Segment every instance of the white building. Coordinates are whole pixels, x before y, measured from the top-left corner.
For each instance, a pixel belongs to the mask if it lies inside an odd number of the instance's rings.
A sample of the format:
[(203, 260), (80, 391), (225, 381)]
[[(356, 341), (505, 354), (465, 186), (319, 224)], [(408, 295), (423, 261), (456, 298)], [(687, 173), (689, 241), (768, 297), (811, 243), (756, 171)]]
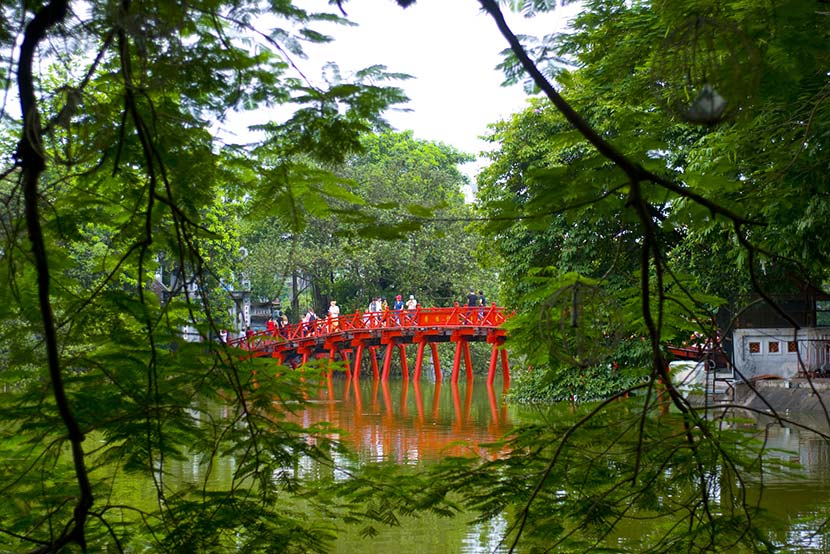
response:
[[(806, 288), (798, 295), (782, 296), (776, 298), (780, 311), (759, 301), (747, 308), (738, 316), (732, 336), (733, 363), (736, 370), (736, 378), (746, 380), (760, 377), (795, 378), (806, 374), (830, 376), (830, 302), (826, 293)], [(788, 321), (781, 314), (781, 310), (792, 320)], [(793, 327), (792, 322), (797, 324), (799, 328)]]
[(741, 378), (748, 380), (762, 376), (773, 376), (787, 379), (797, 377), (803, 364), (803, 371), (830, 374), (830, 327), (807, 327), (796, 330), (791, 327), (778, 327), (776, 328), (739, 328), (733, 332), (734, 365)]

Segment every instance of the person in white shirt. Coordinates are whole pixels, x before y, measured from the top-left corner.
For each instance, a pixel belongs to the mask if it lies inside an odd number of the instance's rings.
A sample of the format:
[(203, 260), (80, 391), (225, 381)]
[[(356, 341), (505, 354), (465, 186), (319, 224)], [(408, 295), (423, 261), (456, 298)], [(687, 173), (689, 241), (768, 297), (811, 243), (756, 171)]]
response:
[(418, 305), (417, 301), (414, 296), (415, 295), (410, 295), (409, 298), (405, 304), (405, 307), (408, 312), (413, 312), (406, 315), (405, 321), (411, 324), (416, 323), (416, 314), (414, 313)]
[(329, 328), (330, 332), (333, 332), (339, 330), (339, 323), (340, 309), (335, 300), (331, 300), (330, 306), (328, 310), (329, 324)]

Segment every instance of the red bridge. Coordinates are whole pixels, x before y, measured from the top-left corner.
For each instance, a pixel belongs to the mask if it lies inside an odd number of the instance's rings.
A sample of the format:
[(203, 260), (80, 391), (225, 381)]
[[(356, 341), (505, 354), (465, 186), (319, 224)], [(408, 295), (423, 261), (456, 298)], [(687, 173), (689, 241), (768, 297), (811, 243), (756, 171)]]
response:
[[(310, 359), (342, 360), (351, 377), (359, 378), (364, 351), (368, 350), (375, 379), (388, 380), (394, 350), (398, 350), (404, 379), (409, 377), (406, 345), (417, 345), (413, 378), (420, 379), (425, 347), (430, 346), (436, 382), (441, 381), (441, 374), (437, 343), (452, 342), (456, 345), (452, 373), (452, 383), (458, 382), (462, 358), (465, 365), (467, 381), (472, 381), (473, 374), (469, 342), (486, 342), (492, 345), (487, 384), (493, 383), (499, 358), (505, 387), (509, 386), (509, 370), (507, 352), (502, 346), (506, 339), (506, 332), (502, 327), (508, 316), (503, 309), (494, 304), (489, 307), (418, 308), (414, 310), (375, 312), (360, 312), (336, 318), (320, 318), (311, 323), (292, 324), (274, 332), (260, 332), (248, 337), (235, 340), (230, 344), (251, 352), (255, 356), (269, 356), (277, 359), (279, 363), (295, 366), (305, 365)], [(378, 349), (385, 347), (382, 370), (378, 366)], [(353, 353), (354, 366), (349, 365)]]

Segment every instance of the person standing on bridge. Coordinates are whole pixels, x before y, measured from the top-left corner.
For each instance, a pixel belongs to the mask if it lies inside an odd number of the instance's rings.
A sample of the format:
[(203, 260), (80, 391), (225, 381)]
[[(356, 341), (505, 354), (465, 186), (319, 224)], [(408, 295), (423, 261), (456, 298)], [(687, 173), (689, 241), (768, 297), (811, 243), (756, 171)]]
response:
[(417, 308), (418, 304), (416, 299), (415, 299), (414, 295), (410, 295), (405, 305), (407, 311), (413, 312), (407, 315), (406, 321), (411, 324), (414, 324), (416, 315), (414, 313)]
[(329, 332), (335, 332), (339, 330), (339, 323), (340, 309), (335, 300), (331, 300), (330, 306), (328, 310), (329, 324)]
[(393, 304), (393, 320), (396, 326), (400, 324), (400, 314), (404, 307), (404, 303), (402, 299), (402, 295), (398, 294), (400, 295), (396, 295), (395, 300)]
[(303, 336), (306, 336), (312, 334), (314, 329), (316, 319), (317, 319), (316, 315), (312, 307), (309, 307), (306, 314), (302, 319), (303, 329)]
[(473, 309), (479, 305), (479, 297), (474, 290), (471, 286), (467, 295), (467, 308), (466, 313), (468, 322), (472, 323), (475, 316), (476, 311), (477, 310)]
[(380, 301), (378, 297), (372, 297), (369, 304), (367, 308), (366, 314), (364, 318), (367, 326), (372, 328), (376, 327), (379, 320), (380, 305)]

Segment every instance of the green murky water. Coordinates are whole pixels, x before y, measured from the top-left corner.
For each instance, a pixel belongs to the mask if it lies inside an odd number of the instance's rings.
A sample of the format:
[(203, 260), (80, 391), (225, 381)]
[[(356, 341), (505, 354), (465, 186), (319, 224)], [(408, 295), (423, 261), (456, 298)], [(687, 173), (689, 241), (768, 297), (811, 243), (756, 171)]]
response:
[[(356, 381), (337, 375), (309, 389), (309, 406), (294, 416), (300, 422), (307, 424), (324, 421), (348, 433), (336, 437), (348, 443), (362, 462), (389, 460), (404, 464), (417, 464), (438, 459), (446, 455), (473, 454), (485, 456), (494, 455), (477, 446), (501, 437), (521, 422), (536, 418), (536, 408), (506, 406), (502, 399), (502, 385), (499, 379), (489, 388), (482, 377), (469, 385), (463, 381), (459, 384), (395, 379), (385, 383), (362, 377)], [(815, 523), (809, 519), (827, 517), (830, 508), (830, 445), (815, 434), (798, 428), (772, 425), (767, 427), (769, 446), (782, 452), (776, 455), (801, 463), (801, 478), (766, 481), (762, 504), (788, 524), (783, 529), (769, 532), (777, 543), (789, 545), (787, 551), (812, 552), (830, 552), (830, 533), (815, 533)], [(498, 518), (485, 524), (470, 525), (469, 518), (460, 517), (449, 519), (426, 515), (417, 519), (405, 520), (400, 527), (382, 528), (379, 535), (369, 539), (361, 537), (356, 529), (345, 528), (332, 550), (337, 553), (379, 554), (394, 551), (414, 554), (453, 553), (474, 554), (496, 552), (507, 522)], [(198, 480), (202, 469), (197, 460), (180, 465), (179, 473), (184, 480)], [(230, 479), (234, 467), (232, 458), (214, 467), (214, 479)], [(820, 418), (790, 416), (821, 429), (829, 428)], [(319, 469), (310, 464), (297, 469), (310, 477), (314, 477)], [(637, 530), (619, 529), (622, 539)]]

